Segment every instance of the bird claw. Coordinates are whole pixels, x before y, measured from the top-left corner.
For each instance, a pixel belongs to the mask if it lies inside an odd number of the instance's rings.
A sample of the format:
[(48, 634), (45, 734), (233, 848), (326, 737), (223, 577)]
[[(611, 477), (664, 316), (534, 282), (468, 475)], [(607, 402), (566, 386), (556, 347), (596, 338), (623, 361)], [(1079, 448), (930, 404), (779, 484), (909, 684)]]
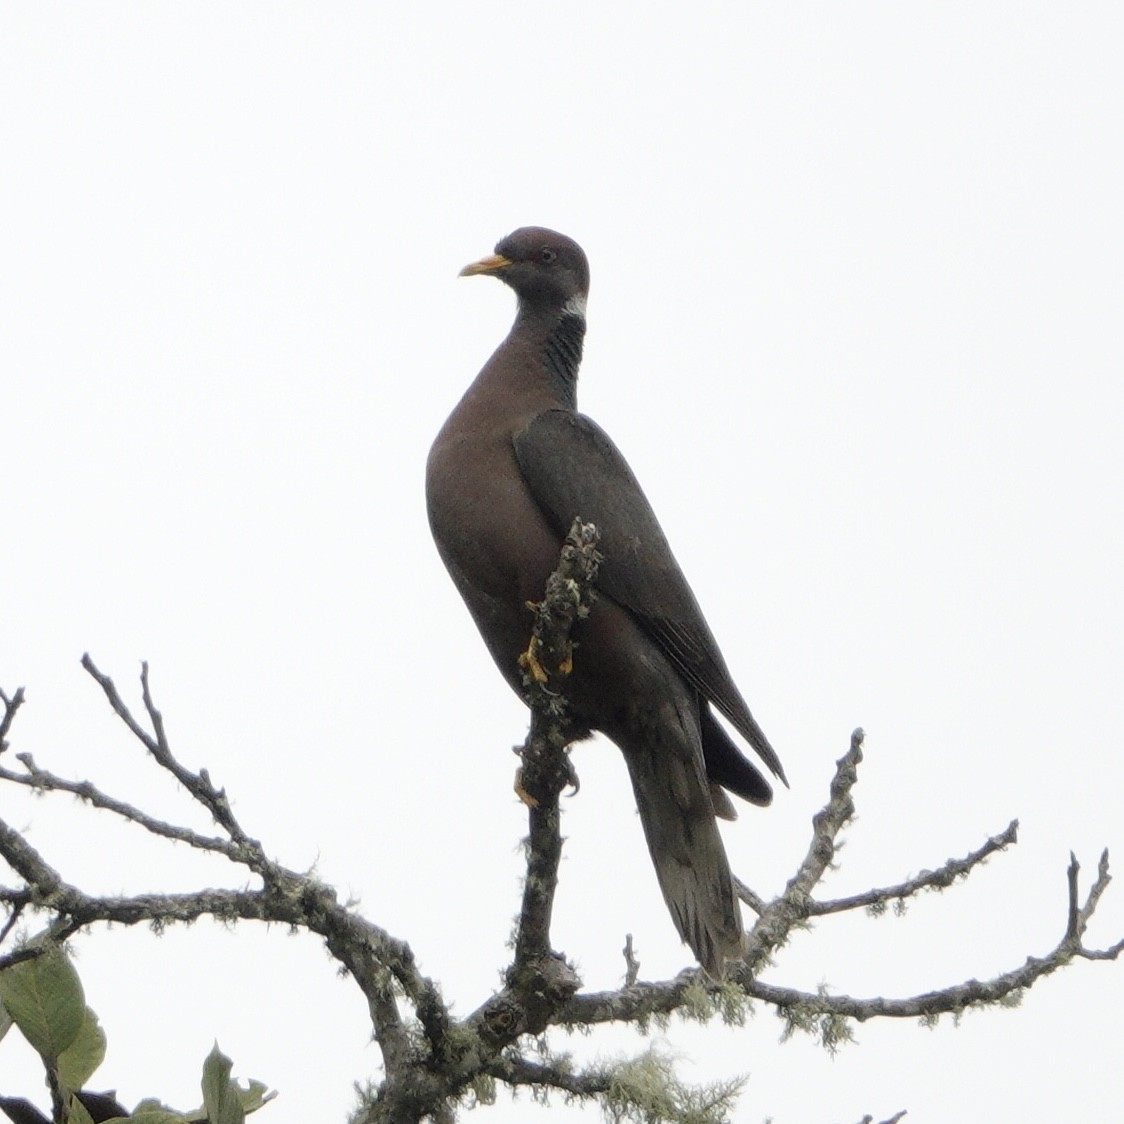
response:
[(523, 785), (523, 767), (519, 766), (516, 771), (513, 786), (514, 791), (522, 803), (532, 809), (539, 807), (539, 802), (535, 797), (531, 795)]
[[(561, 770), (562, 788), (570, 790), (564, 794), (572, 797), (579, 793), (581, 785), (578, 775), (568, 752), (563, 750), (562, 760), (560, 764)], [(521, 763), (516, 769), (513, 785), (513, 790), (523, 804), (532, 810), (540, 807), (540, 802), (528, 789), (524, 783), (524, 767)], [(516, 755), (522, 758), (528, 751), (526, 746), (512, 748)]]
[(565, 776), (565, 786), (571, 790), (565, 794), (571, 797), (578, 795), (580, 789), (580, 779), (567, 752), (565, 758), (564, 772)]
[(533, 638), (526, 651), (519, 656), (519, 665), (527, 670), (534, 680), (541, 685), (547, 683), (549, 679), (549, 674), (539, 660), (535, 649), (539, 646)]
[[(532, 638), (526, 651), (520, 654), (518, 664), (530, 675), (534, 682), (545, 688), (551, 677), (550, 673), (539, 657), (544, 647), (537, 637)], [(559, 660), (555, 674), (560, 677), (567, 677), (573, 672), (574, 662), (573, 653), (574, 647), (572, 643), (567, 643), (565, 647), (565, 655)]]

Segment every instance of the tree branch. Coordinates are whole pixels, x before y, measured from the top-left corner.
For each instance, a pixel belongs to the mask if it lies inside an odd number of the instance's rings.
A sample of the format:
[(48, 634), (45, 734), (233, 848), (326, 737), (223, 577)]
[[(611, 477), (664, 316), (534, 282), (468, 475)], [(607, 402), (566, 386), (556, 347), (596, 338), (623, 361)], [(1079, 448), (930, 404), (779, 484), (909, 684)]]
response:
[(607, 1091), (611, 1082), (605, 1071), (575, 1072), (560, 1067), (531, 1061), (517, 1054), (508, 1052), (502, 1055), (487, 1067), (487, 1073), (513, 1087), (526, 1086), (536, 1089), (550, 1088), (584, 1099), (592, 1099)]
[(24, 690), (21, 686), (10, 697), (0, 689), (0, 702), (3, 706), (3, 713), (0, 717), (0, 755), (8, 748), (7, 736), (17, 712), (24, 701)]
[(218, 837), (203, 836), (187, 828), (166, 823), (125, 802), (103, 793), (89, 781), (71, 781), (39, 768), (30, 753), (20, 753), (15, 756), (27, 771), (22, 774), (0, 767), (0, 780), (31, 788), (40, 792), (58, 791), (70, 793), (83, 801), (138, 825), (152, 834), (187, 844), (198, 849), (219, 853), (237, 863), (243, 863), (244, 849)]
[(745, 984), (752, 978), (786, 940), (792, 928), (806, 918), (813, 891), (834, 859), (838, 834), (854, 814), (854, 805), (851, 794), (862, 758), (863, 729), (853, 731), (849, 751), (836, 762), (836, 770), (830, 787), (829, 802), (813, 817), (813, 835), (806, 855), (782, 895), (764, 908), (748, 934), (743, 966), (732, 965), (731, 977)]
[(261, 851), (260, 844), (245, 835), (233, 814), (224, 790), (214, 788), (205, 769), (195, 773), (183, 766), (172, 753), (167, 739), (162, 716), (154, 704), (149, 687), (149, 671), (147, 662), (142, 662), (141, 679), (142, 699), (154, 732), (155, 738), (143, 729), (121, 698), (111, 678), (99, 671), (88, 653), (82, 656), (82, 665), (103, 690), (113, 710), (161, 767), (168, 771), (185, 787), (195, 800), (208, 810), (216, 823), (225, 830), (235, 844), (251, 844), (248, 856)]
[(193, 774), (172, 753), (162, 719), (149, 691), (147, 665), (142, 665), (142, 698), (155, 735), (150, 735), (126, 706), (111, 679), (100, 672), (87, 654), (82, 664), (101, 686), (113, 710), (163, 769), (169, 770), (227, 833), (230, 839), (207, 837), (149, 816), (87, 782), (69, 782), (39, 768), (27, 753), (19, 755), (27, 776), (0, 769), (0, 779), (46, 791), (66, 791), (159, 835), (218, 853), (258, 874), (263, 884), (259, 890), (203, 890), (182, 894), (146, 894), (117, 897), (94, 897), (68, 884), (24, 837), (0, 819), (0, 855), (27, 884), (19, 889), (0, 888), (0, 900), (15, 913), (28, 906), (52, 912), (55, 927), (66, 934), (97, 923), (164, 925), (190, 922), (206, 915), (221, 920), (256, 920), (307, 929), (323, 938), (333, 956), (351, 973), (367, 997), (374, 1033), (389, 1069), (412, 1058), (413, 1048), (394, 994), (395, 983), (418, 1009), (429, 1011), (434, 1026), (444, 1005), (435, 986), (418, 972), (410, 946), (340, 905), (334, 892), (311, 876), (292, 871), (268, 858), (260, 844), (243, 830), (231, 812), (224, 790), (214, 788), (205, 770)]
[[(630, 938), (625, 948), (626, 985), (614, 991), (581, 994), (578, 974), (551, 945), (551, 921), (561, 855), (560, 793), (577, 782), (567, 752), (571, 742), (589, 732), (568, 717), (561, 688), (572, 662), (571, 627), (589, 611), (598, 562), (596, 527), (577, 520), (535, 615), (533, 635), (523, 661), (531, 722), (516, 783), (530, 810), (525, 879), (511, 962), (502, 987), (463, 1019), (454, 1018), (435, 983), (419, 971), (410, 945), (340, 903), (331, 887), (273, 861), (235, 818), (224, 790), (213, 785), (205, 768), (193, 773), (176, 758), (142, 664), (143, 721), (132, 713), (113, 683), (86, 654), (81, 661), (125, 726), (160, 767), (172, 774), (221, 829), (216, 837), (163, 821), (85, 781), (68, 780), (39, 767), (29, 754), (17, 754), (24, 771), (0, 767), (0, 781), (44, 792), (63, 791), (154, 834), (220, 855), (258, 876), (259, 888), (95, 897), (68, 883), (25, 836), (0, 819), (0, 854), (23, 883), (0, 887), (0, 902), (10, 911), (0, 941), (11, 938), (18, 920), (37, 910), (49, 913), (55, 939), (99, 923), (168, 925), (202, 918), (280, 923), (317, 934), (363, 991), (384, 1063), (385, 1077), (355, 1118), (358, 1124), (403, 1124), (425, 1118), (448, 1124), (458, 1100), (487, 1097), (493, 1082), (598, 1101), (622, 1119), (648, 1096), (645, 1120), (725, 1120), (737, 1082), (692, 1092), (675, 1079), (667, 1059), (653, 1055), (579, 1072), (548, 1054), (544, 1035), (551, 1028), (587, 1028), (610, 1021), (641, 1025), (673, 1015), (740, 1022), (752, 1000), (767, 1002), (786, 1021), (785, 1035), (806, 1029), (832, 1049), (849, 1035), (848, 1020), (915, 1017), (929, 1020), (979, 1004), (1013, 1002), (1038, 980), (1078, 958), (1113, 961), (1124, 953), (1124, 939), (1102, 950), (1085, 947), (1085, 933), (1110, 881), (1107, 851), (1082, 901), (1077, 859), (1070, 856), (1065, 932), (1052, 951), (985, 981), (973, 980), (906, 998), (856, 997), (789, 988), (760, 978), (793, 931), (813, 919), (865, 907), (875, 911), (925, 890), (944, 889), (1017, 840), (1017, 820), (969, 854), (900, 882), (837, 899), (814, 897), (838, 853), (838, 835), (854, 815), (853, 790), (864, 754), (861, 728), (836, 766), (825, 805), (812, 819), (810, 843), (780, 895), (770, 901), (740, 882), (738, 892), (756, 916), (748, 935), (746, 960), (719, 986), (691, 968), (665, 981), (641, 981)], [(5, 749), (23, 689), (9, 697), (0, 691), (0, 753)], [(30, 953), (18, 949), (0, 958), (0, 970)], [(539, 1061), (525, 1055), (541, 1039)]]
[(529, 809), (529, 835), (527, 849), (527, 872), (515, 946), (515, 970), (550, 952), (550, 925), (561, 852), (559, 796), (565, 787), (578, 785), (567, 751), (571, 742), (589, 731), (573, 727), (564, 699), (555, 686), (569, 676), (573, 659), (570, 635), (573, 625), (588, 613), (593, 597), (593, 584), (601, 558), (596, 548), (599, 537), (596, 527), (576, 518), (562, 548), (559, 565), (548, 580), (543, 601), (534, 606), (535, 621), (528, 650), (523, 657), (525, 688), (531, 712), (531, 726), (526, 742), (518, 752), (522, 761), (516, 785)]
[(903, 900), (927, 889), (942, 890), (952, 885), (957, 879), (966, 877), (977, 866), (981, 864), (991, 855), (1016, 843), (1019, 823), (1016, 818), (1002, 832), (989, 838), (981, 847), (960, 859), (949, 859), (935, 871), (924, 871), (915, 877), (894, 885), (869, 890), (863, 893), (828, 901), (808, 900), (806, 916), (820, 916), (864, 907), (876, 910), (895, 900)]

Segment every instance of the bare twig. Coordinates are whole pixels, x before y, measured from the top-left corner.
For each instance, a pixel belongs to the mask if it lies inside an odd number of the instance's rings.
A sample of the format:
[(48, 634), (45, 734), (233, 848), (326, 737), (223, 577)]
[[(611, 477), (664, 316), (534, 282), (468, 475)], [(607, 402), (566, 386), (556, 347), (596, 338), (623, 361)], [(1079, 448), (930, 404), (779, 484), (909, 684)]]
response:
[(1078, 928), (1080, 923), (1078, 897), (1078, 878), (1080, 867), (1075, 855), (1071, 850), (1070, 855), (1070, 862), (1067, 872), (1067, 877), (1069, 901), (1067, 927), (1066, 935), (1067, 939), (1075, 939), (1078, 935)]
[(960, 859), (949, 859), (935, 871), (925, 871), (915, 877), (894, 885), (872, 889), (860, 894), (825, 901), (808, 900), (806, 917), (820, 916), (864, 907), (868, 908), (883, 905), (895, 900), (902, 900), (926, 889), (945, 889), (957, 879), (965, 877), (992, 854), (1003, 850), (1017, 842), (1018, 822), (1017, 818), (1002, 832), (989, 838), (981, 847)]
[[(1081, 942), (1103, 894), (1111, 881), (1109, 869), (1109, 854), (1106, 848), (1101, 854), (1098, 864), (1098, 874), (1089, 891), (1084, 905), (1077, 910), (1075, 920), (1073, 916), (1071, 903), (1071, 920), (1066, 932), (1076, 944), (1073, 955), (1090, 960), (1115, 960), (1124, 950), (1124, 938), (1103, 950), (1087, 949)], [(1071, 864), (1071, 872), (1076, 864), (1075, 858)], [(1074, 891), (1076, 890), (1075, 882), (1071, 881)]]
[(25, 699), (23, 687), (19, 687), (10, 697), (0, 689), (0, 702), (3, 706), (3, 713), (0, 717), (0, 755), (9, 747), (6, 738), (16, 714)]
[(813, 835), (807, 854), (781, 896), (763, 910), (748, 934), (744, 966), (734, 968), (733, 976), (743, 983), (751, 979), (786, 940), (792, 927), (806, 918), (813, 891), (835, 856), (835, 839), (854, 813), (851, 791), (857, 779), (857, 768), (862, 759), (863, 732), (861, 728), (853, 731), (849, 750), (836, 764), (836, 771), (830, 786), (829, 802), (813, 817)]
[(639, 973), (639, 962), (635, 955), (632, 934), (627, 933), (625, 945), (622, 951), (626, 965), (625, 986), (629, 987), (636, 983)]
[(189, 829), (162, 821), (125, 802), (103, 793), (89, 781), (71, 781), (40, 768), (28, 752), (15, 755), (27, 771), (22, 774), (0, 767), (0, 780), (42, 791), (59, 791), (69, 793), (92, 805), (136, 824), (153, 834), (184, 843), (199, 849), (220, 853), (236, 862), (243, 862), (243, 849), (223, 839), (201, 835)]
[(10, 913), (8, 919), (0, 930), (0, 945), (4, 942), (18, 923), (26, 907), (31, 903), (32, 897), (30, 892), (26, 887), (16, 890), (5, 887), (0, 887), (0, 901), (4, 901), (10, 908)]
[[(863, 1021), (878, 1017), (931, 1019), (942, 1014), (957, 1013), (973, 1006), (1003, 1002), (1032, 987), (1037, 981), (1067, 965), (1075, 957), (1100, 960), (1116, 960), (1124, 951), (1124, 939), (1104, 950), (1085, 949), (1079, 941), (1109, 880), (1107, 856), (1102, 855), (1099, 877), (1090, 890), (1085, 905), (1078, 910), (1079, 931), (1071, 935), (1070, 925), (1057, 945), (1043, 957), (1030, 957), (1019, 967), (983, 981), (973, 980), (910, 997), (895, 999), (881, 997), (859, 998), (822, 992), (813, 993), (782, 987), (742, 975), (736, 979), (747, 997), (772, 1003), (780, 1011), (800, 1011), (804, 1017), (824, 1015)], [(639, 983), (615, 992), (589, 993), (575, 996), (560, 1015), (559, 1023), (574, 1026), (614, 1021), (635, 1022), (676, 1012), (684, 1003), (685, 992), (693, 981), (687, 972), (672, 980), (653, 983)]]
[(486, 1069), (490, 1075), (514, 1087), (523, 1086), (557, 1089), (569, 1095), (584, 1099), (591, 1099), (605, 1092), (611, 1084), (611, 1078), (605, 1071), (583, 1072), (573, 1072), (558, 1067), (531, 1061), (517, 1054), (508, 1052), (495, 1059)]
[(735, 876), (733, 880), (738, 898), (747, 905), (759, 916), (763, 914), (767, 906), (766, 902), (750, 887), (740, 879)]
[(147, 662), (142, 663), (141, 680), (143, 701), (155, 735), (149, 734), (136, 719), (121, 698), (111, 678), (100, 671), (87, 652), (82, 658), (82, 665), (103, 690), (113, 710), (161, 767), (171, 773), (191, 794), (195, 800), (208, 810), (217, 824), (224, 829), (234, 843), (253, 843), (242, 830), (232, 812), (224, 790), (213, 787), (205, 770), (195, 773), (183, 766), (171, 752), (167, 739), (162, 717), (154, 704), (149, 687), (149, 671)]
[(0, 900), (15, 912), (28, 906), (51, 911), (59, 937), (99, 922), (164, 925), (189, 922), (201, 917), (281, 922), (319, 934), (335, 957), (354, 976), (368, 999), (374, 1032), (389, 1067), (414, 1056), (410, 1038), (398, 1009), (393, 987), (395, 983), (419, 1010), (429, 1012), (429, 1029), (438, 1025), (444, 1006), (434, 985), (418, 973), (410, 946), (340, 906), (333, 891), (310, 876), (289, 870), (268, 858), (260, 844), (245, 833), (231, 812), (224, 790), (214, 788), (204, 769), (196, 775), (181, 764), (171, 750), (164, 725), (149, 688), (147, 665), (142, 666), (142, 696), (154, 733), (150, 735), (134, 717), (110, 678), (99, 671), (87, 654), (82, 664), (102, 688), (113, 710), (163, 769), (169, 770), (230, 836), (230, 841), (198, 835), (188, 829), (160, 821), (85, 782), (71, 782), (40, 769), (28, 754), (18, 755), (28, 774), (0, 770), (0, 779), (41, 789), (70, 792), (155, 834), (219, 853), (259, 874), (264, 884), (260, 890), (203, 890), (180, 895), (144, 894), (125, 897), (94, 897), (68, 884), (22, 835), (0, 820), (0, 855), (25, 881), (26, 887), (14, 890), (0, 888)]

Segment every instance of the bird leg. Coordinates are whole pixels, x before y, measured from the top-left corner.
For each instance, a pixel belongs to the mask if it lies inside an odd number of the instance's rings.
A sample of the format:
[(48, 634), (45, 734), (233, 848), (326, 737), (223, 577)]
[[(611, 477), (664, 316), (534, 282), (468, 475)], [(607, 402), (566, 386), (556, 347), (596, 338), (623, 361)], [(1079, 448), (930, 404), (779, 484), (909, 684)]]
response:
[[(542, 644), (537, 635), (533, 635), (527, 649), (519, 657), (519, 664), (539, 685), (545, 685), (551, 676), (540, 660), (538, 653), (542, 651)], [(572, 668), (572, 653), (564, 662), (568, 665), (565, 671), (559, 665), (559, 673), (567, 676)], [(528, 602), (526, 606), (536, 613), (541, 609), (542, 603)]]
[(567, 677), (573, 672), (575, 643), (569, 637), (569, 629), (576, 620), (586, 615), (588, 611), (580, 601), (580, 593), (575, 582), (568, 580), (561, 590), (548, 590), (548, 596), (541, 602), (527, 602), (526, 606), (535, 616), (535, 627), (527, 648), (519, 657), (519, 665), (534, 681), (545, 689), (552, 677)]
[(575, 728), (568, 715), (566, 699), (557, 681), (566, 679), (573, 671), (575, 644), (570, 635), (575, 623), (587, 615), (594, 595), (593, 584), (601, 557), (597, 550), (598, 534), (596, 527), (577, 518), (564, 542), (557, 569), (548, 577), (542, 602), (526, 602), (533, 618), (532, 633), (526, 650), (519, 657), (527, 700), (532, 712), (531, 730), (525, 745), (515, 751), (523, 758), (515, 778), (514, 788), (521, 801), (533, 809), (539, 807), (544, 789), (552, 800), (567, 786), (578, 792), (579, 783), (567, 750), (571, 742), (589, 732)]
[[(580, 780), (569, 753), (568, 745), (560, 747), (549, 747), (532, 733), (523, 746), (513, 747), (513, 751), (522, 761), (517, 767), (513, 784), (513, 790), (523, 804), (532, 809), (539, 808), (541, 800), (530, 792), (531, 786), (541, 791), (544, 784), (558, 793), (569, 788), (571, 797), (580, 791)], [(554, 774), (548, 779), (545, 775), (548, 771)]]
[[(544, 690), (551, 677), (551, 673), (542, 661), (543, 646), (534, 636), (527, 649), (519, 656), (519, 664)], [(574, 644), (567, 642), (564, 653), (557, 663), (555, 675), (565, 677), (572, 673), (574, 664), (573, 657)]]
[[(523, 781), (523, 768), (521, 764), (516, 769), (513, 785), (513, 790), (521, 802), (526, 806), (533, 809), (539, 807), (539, 801), (526, 790)], [(513, 751), (519, 755), (521, 752), (521, 747), (513, 747)]]
[(577, 621), (587, 616), (595, 595), (593, 583), (602, 557), (597, 550), (598, 532), (595, 526), (576, 518), (563, 544), (558, 568), (548, 578), (543, 601), (526, 601), (526, 607), (532, 612), (533, 628), (528, 647), (518, 658), (526, 678), (543, 687), (555, 676), (566, 677), (572, 673), (575, 647), (570, 632)]

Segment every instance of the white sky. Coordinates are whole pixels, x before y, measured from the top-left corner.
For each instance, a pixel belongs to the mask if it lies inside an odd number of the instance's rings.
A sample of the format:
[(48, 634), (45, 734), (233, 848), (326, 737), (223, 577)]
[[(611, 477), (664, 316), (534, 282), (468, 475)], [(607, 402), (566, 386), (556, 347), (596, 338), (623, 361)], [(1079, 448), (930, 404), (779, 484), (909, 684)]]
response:
[[(1064, 930), (1068, 850), (1091, 872), (1105, 844), (1124, 860), (1121, 332), (1124, 172), (1120, 134), (1124, 16), (1116, 4), (611, 5), (145, 5), (0, 5), (0, 432), (3, 436), (0, 685), (29, 693), (12, 740), (45, 766), (205, 827), (118, 727), (77, 661), (86, 649), (134, 700), (142, 657), (180, 757), (228, 787), (245, 827), (289, 866), (317, 868), (415, 951), (464, 1014), (495, 986), (515, 908), (524, 813), (509, 789), (525, 715), (492, 666), (431, 545), (422, 503), (423, 460), (440, 423), (511, 322), (512, 297), (496, 283), (455, 277), (513, 227), (536, 222), (576, 236), (594, 272), (581, 402), (615, 437), (645, 485), (752, 707), (784, 760), (793, 789), (724, 830), (733, 865), (762, 894), (777, 892), (805, 850), (809, 821), (856, 724), (869, 732), (859, 811), (832, 894), (894, 881), (971, 849), (1018, 815), (1023, 842), (959, 889), (917, 902), (905, 920), (826, 920), (778, 957), (770, 981), (897, 996), (1001, 971), (1049, 949)], [(1044, 982), (1017, 1011), (971, 1014), (959, 1029), (869, 1024), (834, 1061), (806, 1040), (778, 1046), (779, 1022), (764, 1008), (744, 1031), (675, 1027), (666, 1037), (692, 1078), (750, 1073), (738, 1120), (817, 1124), (908, 1110), (913, 1121), (1107, 1119), (1118, 1115), (1121, 966), (1081, 964)], [(95, 1085), (192, 1106), (202, 1060), (216, 1037), (236, 1068), (281, 1089), (263, 1122), (343, 1120), (356, 1081), (378, 1071), (363, 1000), (311, 938), (202, 924), (163, 937), (121, 929), (78, 940), (81, 973), (110, 1043)], [(619, 982), (624, 933), (633, 931), (646, 977), (667, 976), (688, 963), (657, 893), (618, 751), (599, 741), (581, 748), (554, 937), (594, 989)], [(242, 883), (242, 872), (150, 841), (64, 799), (31, 801), (0, 789), (0, 810), (78, 885), (110, 892)], [(0, 1090), (43, 1098), (34, 1067), (10, 1036), (0, 1048)], [(1102, 946), (1124, 934), (1124, 896), (1111, 888), (1089, 938)], [(574, 1041), (580, 1056), (642, 1049), (629, 1031)], [(475, 1120), (535, 1121), (543, 1111), (504, 1096)], [(595, 1110), (556, 1107), (553, 1121), (597, 1120)]]

